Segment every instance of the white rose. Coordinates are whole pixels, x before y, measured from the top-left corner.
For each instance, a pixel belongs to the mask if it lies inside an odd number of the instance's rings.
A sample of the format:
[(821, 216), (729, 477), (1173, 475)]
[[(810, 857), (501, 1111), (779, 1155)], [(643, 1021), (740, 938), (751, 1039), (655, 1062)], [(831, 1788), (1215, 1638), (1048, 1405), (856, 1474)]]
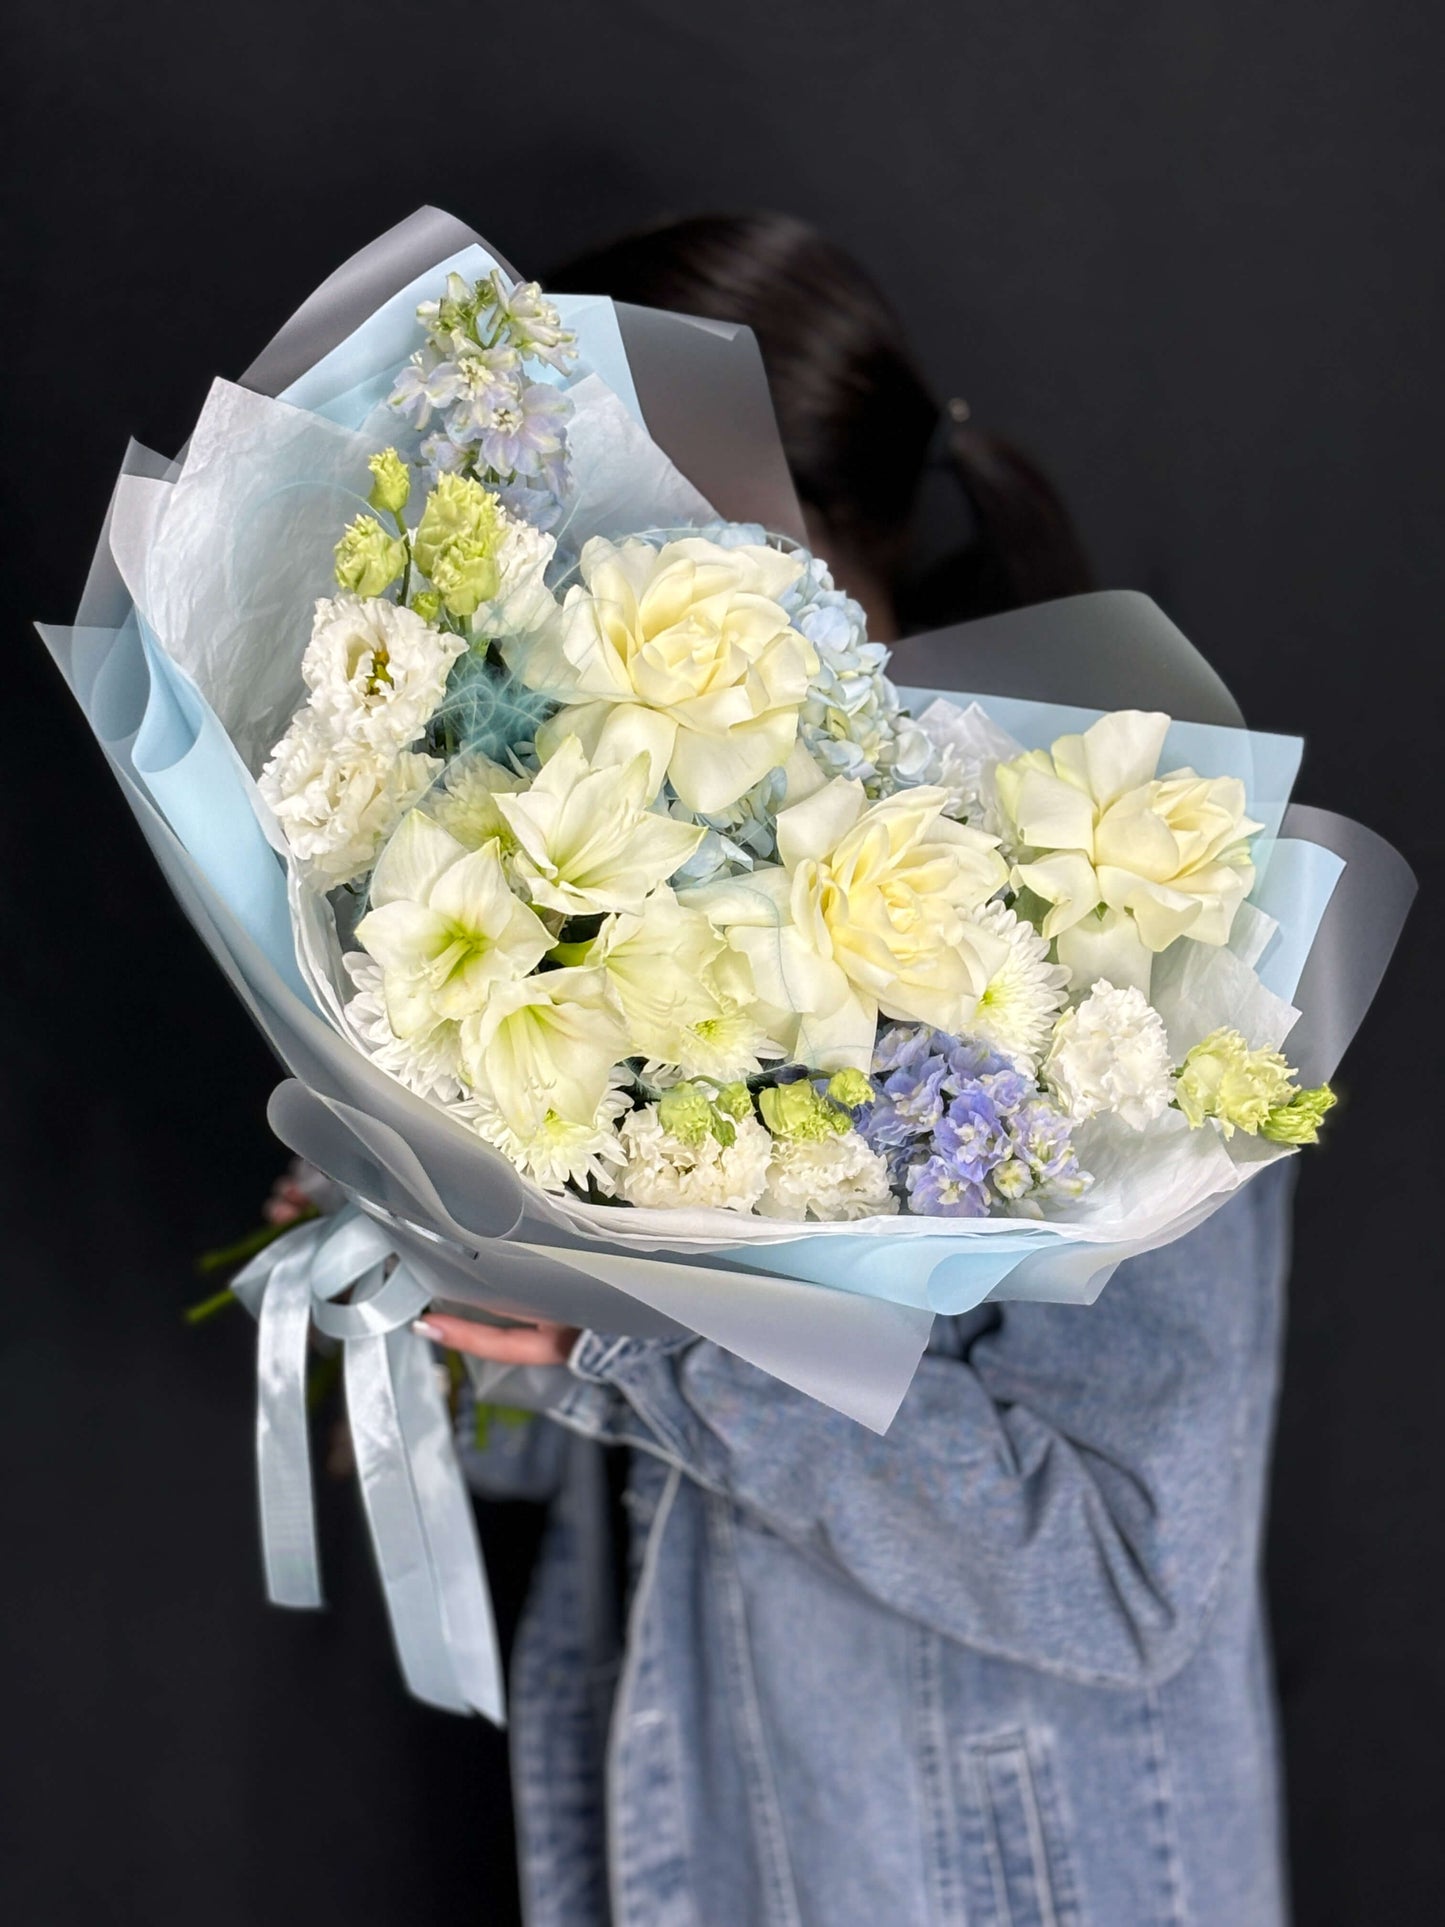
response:
[(840, 777), (777, 817), (780, 864), (683, 893), (683, 900), (701, 908), (747, 958), (772, 1035), (811, 1064), (824, 1069), (869, 1066), (879, 1016), (928, 1024), (953, 1034), (966, 1031), (978, 998), (1007, 952), (1004, 941), (968, 916), (1006, 881), (1007, 871), (991, 838), (943, 817), (944, 791), (923, 786), (868, 804), (862, 783)]
[(321, 726), (335, 739), (364, 743), (379, 751), (407, 749), (416, 742), (441, 704), (450, 667), (467, 646), (462, 638), (430, 627), (416, 612), (385, 599), (343, 596), (317, 601), (311, 638), (302, 661), (302, 675), (311, 694), (311, 706)]
[(1263, 826), (1246, 817), (1244, 785), (1236, 778), (1201, 778), (1188, 768), (1156, 780), (1154, 773), (1170, 719), (1161, 713), (1122, 711), (1103, 717), (1082, 734), (1060, 737), (1049, 752), (1032, 751), (998, 767), (994, 776), (1007, 834), (1018, 856), (1012, 879), (1050, 904), (1041, 934), (1058, 940), (1058, 953), (1076, 987), (1098, 972), (1147, 990), (1150, 958), (1184, 935), (1213, 946), (1227, 943), (1235, 912), (1254, 884), (1249, 838)]
[(581, 582), (569, 590), (559, 617), (545, 635), (511, 650), (512, 666), (527, 684), (557, 698), (565, 707), (538, 735), (542, 755), (569, 733), (590, 753), (617, 763), (644, 749), (649, 757), (654, 795), (666, 776), (690, 811), (724, 810), (787, 758), (797, 738), (799, 712), (818, 664), (813, 645), (795, 629), (775, 598), (802, 573), (803, 562), (758, 545), (725, 548), (697, 536), (655, 547), (635, 539), (616, 545), (595, 537), (582, 549)]

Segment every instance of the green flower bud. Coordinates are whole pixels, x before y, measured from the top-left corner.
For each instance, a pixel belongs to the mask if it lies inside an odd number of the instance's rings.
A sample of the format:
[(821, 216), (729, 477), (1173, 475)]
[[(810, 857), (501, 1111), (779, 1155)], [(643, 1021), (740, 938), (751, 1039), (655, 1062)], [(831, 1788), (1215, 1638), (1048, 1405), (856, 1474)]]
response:
[(831, 1135), (842, 1135), (852, 1128), (850, 1118), (814, 1090), (810, 1081), (803, 1079), (790, 1083), (768, 1088), (760, 1093), (759, 1102), (765, 1124), (773, 1136), (800, 1141), (820, 1141)]
[(873, 1101), (875, 1094), (872, 1083), (864, 1073), (856, 1069), (848, 1068), (834, 1074), (828, 1083), (827, 1096), (835, 1104), (847, 1110), (853, 1110)]
[(340, 587), (362, 597), (377, 597), (402, 574), (406, 561), (406, 548), (401, 540), (392, 536), (370, 515), (360, 515), (348, 525), (335, 551), (335, 574)]
[(399, 515), (409, 499), (411, 483), (410, 471), (394, 447), (389, 447), (370, 457), (369, 467), (374, 479), (368, 498), (371, 505), (379, 511)]
[(501, 577), (496, 557), (505, 529), (496, 497), (473, 478), (447, 473), (430, 492), (412, 543), (415, 559), (451, 613), (468, 617), (496, 594)]
[(685, 1144), (698, 1147), (713, 1131), (714, 1115), (713, 1107), (706, 1093), (696, 1084), (684, 1081), (664, 1091), (658, 1102), (658, 1118), (664, 1130)]
[(1261, 1134), (1268, 1140), (1288, 1146), (1312, 1145), (1318, 1142), (1320, 1122), (1339, 1100), (1328, 1085), (1297, 1092), (1289, 1103), (1270, 1110), (1261, 1127)]
[(442, 607), (440, 595), (433, 590), (424, 590), (413, 595), (411, 599), (411, 608), (426, 622), (434, 624)]
[(1291, 1070), (1280, 1052), (1250, 1049), (1239, 1031), (1226, 1027), (1213, 1031), (1187, 1054), (1176, 1081), (1175, 1098), (1191, 1127), (1197, 1128), (1210, 1118), (1218, 1122), (1226, 1138), (1237, 1128), (1256, 1136), (1272, 1112), (1289, 1105), (1296, 1094)]
[(736, 1120), (750, 1119), (754, 1113), (752, 1096), (746, 1083), (741, 1080), (721, 1086), (714, 1101), (717, 1109), (723, 1114)]

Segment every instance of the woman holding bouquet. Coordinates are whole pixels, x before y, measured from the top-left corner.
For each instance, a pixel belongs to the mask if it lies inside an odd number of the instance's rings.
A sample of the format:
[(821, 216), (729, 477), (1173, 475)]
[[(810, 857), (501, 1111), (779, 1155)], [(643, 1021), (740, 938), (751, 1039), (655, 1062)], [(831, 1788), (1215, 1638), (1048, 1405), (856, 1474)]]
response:
[[(543, 1326), (500, 1329), (429, 1315), (430, 1334), (478, 1360), (486, 1397), (548, 1414), (524, 1429), (498, 1425), (469, 1463), (481, 1490), (558, 1496), (512, 1668), (513, 1754), (526, 1915), (535, 1926), (908, 1922), (1036, 1927), (1269, 1927), (1284, 1916), (1273, 1712), (1258, 1560), (1288, 1248), (1289, 1178), (1268, 1171), (1188, 1238), (1124, 1265), (1090, 1309), (1016, 1302), (937, 1322), (931, 1347), (888, 1435), (879, 1437), (702, 1340), (638, 1341)], [(555, 284), (753, 326), (816, 547), (866, 608), (875, 637), (1085, 589), (1088, 572), (1067, 516), (1045, 480), (1009, 445), (972, 426), (962, 402), (939, 409), (915, 370), (892, 312), (858, 267), (800, 225), (774, 216), (692, 221), (629, 240), (573, 265)], [(608, 1480), (600, 1447), (625, 1471), (624, 1637), (606, 1538)], [(955, 522), (952, 542), (937, 541), (939, 511)]]

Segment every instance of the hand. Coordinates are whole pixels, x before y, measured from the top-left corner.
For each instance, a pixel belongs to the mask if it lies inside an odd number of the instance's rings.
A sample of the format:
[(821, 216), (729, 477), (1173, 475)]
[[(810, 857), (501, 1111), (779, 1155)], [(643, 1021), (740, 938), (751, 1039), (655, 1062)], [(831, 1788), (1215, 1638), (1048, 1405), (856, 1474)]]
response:
[(523, 1325), (491, 1326), (465, 1318), (430, 1312), (414, 1322), (412, 1329), (436, 1343), (490, 1361), (513, 1365), (565, 1365), (580, 1333), (578, 1329), (546, 1321)]

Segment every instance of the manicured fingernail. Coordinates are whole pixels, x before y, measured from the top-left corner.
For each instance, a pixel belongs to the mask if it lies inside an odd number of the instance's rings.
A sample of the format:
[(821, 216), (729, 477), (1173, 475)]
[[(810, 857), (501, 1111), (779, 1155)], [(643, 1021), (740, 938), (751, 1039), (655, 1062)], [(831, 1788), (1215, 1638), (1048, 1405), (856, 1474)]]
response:
[(438, 1326), (423, 1318), (418, 1318), (411, 1324), (411, 1330), (417, 1335), (432, 1342), (445, 1344), (445, 1335)]

